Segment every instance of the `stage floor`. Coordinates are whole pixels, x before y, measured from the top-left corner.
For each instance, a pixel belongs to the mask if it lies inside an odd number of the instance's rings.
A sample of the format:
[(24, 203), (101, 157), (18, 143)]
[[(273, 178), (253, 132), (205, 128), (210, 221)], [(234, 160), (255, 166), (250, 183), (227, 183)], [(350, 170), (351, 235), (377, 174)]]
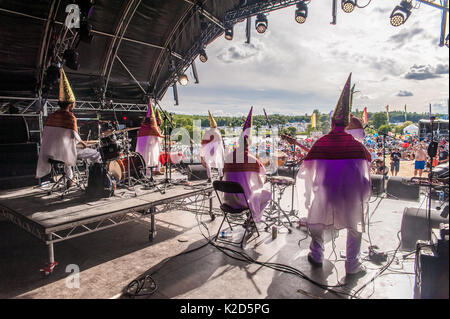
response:
[[(138, 223), (133, 222), (55, 244), (59, 264), (51, 276), (43, 278), (38, 269), (46, 259), (46, 247), (28, 233), (6, 221), (0, 221), (0, 271), (2, 278), (0, 285), (0, 298), (128, 298), (123, 293), (129, 282), (150, 272), (158, 285), (158, 290), (150, 298), (225, 298), (229, 299), (240, 298), (262, 299), (267, 298), (309, 299), (324, 298), (345, 298), (322, 289), (299, 277), (254, 264), (250, 264), (230, 258), (214, 247), (209, 245), (194, 252), (166, 260), (168, 258), (202, 245), (206, 242), (201, 232), (206, 235), (206, 228), (198, 225), (201, 220), (213, 235), (222, 220), (219, 216), (213, 221), (203, 208), (207, 208), (207, 202), (196, 212), (175, 209), (155, 217), (159, 232), (151, 244), (148, 240), (148, 228), (145, 221)], [(341, 231), (333, 242), (329, 233), (326, 237), (325, 265), (320, 269), (312, 268), (307, 259), (310, 239), (303, 228), (293, 227), (290, 234), (281, 230), (276, 239), (260, 225), (261, 236), (247, 244), (244, 251), (253, 258), (263, 262), (282, 263), (294, 267), (313, 279), (327, 285), (345, 284), (340, 290), (350, 294), (355, 293), (361, 286), (370, 281), (385, 263), (378, 264), (365, 260), (368, 271), (365, 276), (349, 281), (345, 279), (344, 260), (340, 255), (345, 249), (346, 231)], [(370, 207), (370, 233), (364, 233), (361, 251), (363, 258), (368, 252), (369, 240), (381, 250), (388, 253), (390, 259), (399, 244), (399, 233), (405, 207), (425, 208), (425, 203), (372, 197)], [(396, 298), (409, 299), (414, 298), (414, 255), (400, 249), (389, 269), (357, 295), (361, 298)], [(79, 288), (70, 285), (70, 275), (75, 266), (79, 269)], [(283, 207), (290, 209), (290, 192), (285, 192), (282, 203)], [(52, 214), (46, 223), (62, 219)], [(110, 201), (106, 200), (97, 206), (99, 210)], [(41, 224), (47, 219), (38, 215)], [(306, 212), (300, 211), (299, 216), (304, 216)], [(134, 200), (130, 197), (122, 202)], [(78, 203), (83, 207), (89, 203)]]

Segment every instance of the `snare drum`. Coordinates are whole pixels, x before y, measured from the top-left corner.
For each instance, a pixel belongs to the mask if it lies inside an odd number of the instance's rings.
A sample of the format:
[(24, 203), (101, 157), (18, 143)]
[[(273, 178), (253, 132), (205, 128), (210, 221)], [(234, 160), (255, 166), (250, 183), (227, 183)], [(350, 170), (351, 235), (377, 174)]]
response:
[(145, 171), (146, 169), (144, 160), (141, 154), (132, 151), (129, 158), (129, 162), (127, 156), (119, 158), (119, 159), (111, 161), (108, 166), (108, 170), (110, 174), (116, 181), (120, 181), (128, 177), (128, 170), (130, 170), (130, 176), (137, 179), (141, 179), (145, 177)]
[(296, 184), (294, 179), (290, 177), (280, 176), (268, 176), (267, 179), (270, 183), (278, 185), (286, 185), (288, 186)]

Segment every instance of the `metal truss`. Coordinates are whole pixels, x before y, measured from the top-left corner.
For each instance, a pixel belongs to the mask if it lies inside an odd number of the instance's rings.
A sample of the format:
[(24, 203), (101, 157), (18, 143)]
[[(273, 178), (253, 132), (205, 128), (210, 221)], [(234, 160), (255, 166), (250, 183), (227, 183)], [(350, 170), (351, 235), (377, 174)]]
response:
[(6, 207), (0, 205), (0, 216), (2, 216), (11, 222), (15, 224), (29, 233), (41, 240), (45, 242), (46, 238), (45, 230), (41, 226), (34, 222), (28, 219), (26, 219), (22, 216), (18, 214)]

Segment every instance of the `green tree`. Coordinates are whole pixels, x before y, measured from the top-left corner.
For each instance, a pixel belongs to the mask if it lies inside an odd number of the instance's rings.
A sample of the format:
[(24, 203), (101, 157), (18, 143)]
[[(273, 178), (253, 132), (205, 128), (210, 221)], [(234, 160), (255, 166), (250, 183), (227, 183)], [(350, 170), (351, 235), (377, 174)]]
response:
[(377, 112), (379, 113), (375, 113), (372, 118), (372, 123), (375, 129), (379, 129), (382, 125), (387, 125), (387, 117), (385, 113), (383, 112)]
[(381, 125), (378, 129), (378, 133), (381, 135), (386, 135), (391, 129), (390, 125), (386, 124)]

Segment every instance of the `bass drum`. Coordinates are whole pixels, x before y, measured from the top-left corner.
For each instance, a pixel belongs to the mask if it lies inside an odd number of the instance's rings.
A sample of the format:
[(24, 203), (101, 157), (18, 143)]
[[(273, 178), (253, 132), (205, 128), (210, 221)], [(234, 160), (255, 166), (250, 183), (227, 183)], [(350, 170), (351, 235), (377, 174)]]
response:
[(129, 162), (127, 156), (118, 159), (110, 162), (108, 166), (108, 170), (110, 175), (117, 181), (122, 181), (128, 177), (128, 169), (130, 172), (131, 177), (138, 179), (143, 179), (145, 176), (145, 171), (146, 169), (144, 160), (141, 154), (134, 152), (132, 152), (129, 157)]

